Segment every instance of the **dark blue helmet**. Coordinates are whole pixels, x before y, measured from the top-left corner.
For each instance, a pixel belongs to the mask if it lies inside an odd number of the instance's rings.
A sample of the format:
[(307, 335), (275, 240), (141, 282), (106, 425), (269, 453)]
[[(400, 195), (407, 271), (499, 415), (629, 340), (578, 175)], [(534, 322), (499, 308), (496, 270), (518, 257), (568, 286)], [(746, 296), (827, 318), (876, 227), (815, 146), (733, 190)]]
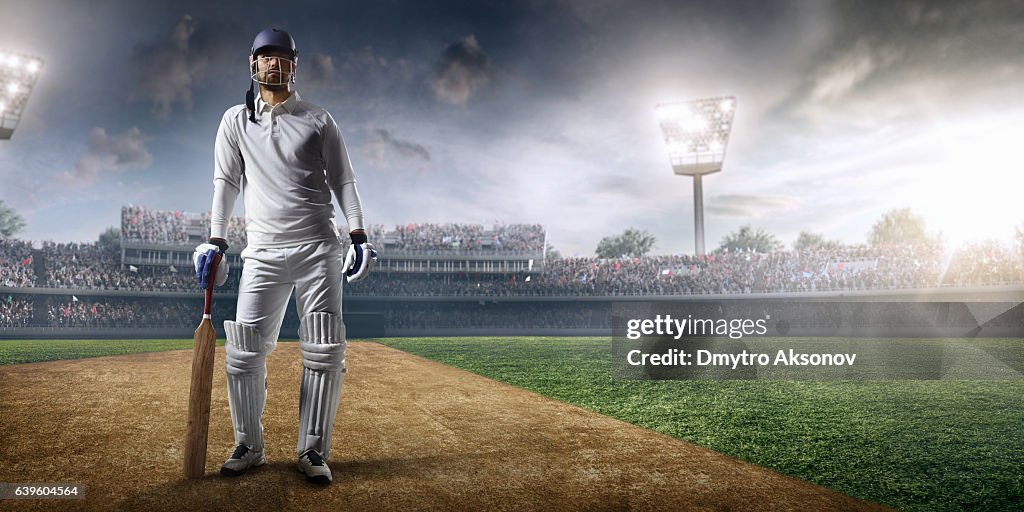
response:
[(253, 44), (251, 50), (251, 55), (256, 56), (265, 51), (277, 50), (290, 53), (294, 60), (298, 53), (294, 39), (284, 30), (277, 28), (270, 28), (262, 31), (254, 38)]

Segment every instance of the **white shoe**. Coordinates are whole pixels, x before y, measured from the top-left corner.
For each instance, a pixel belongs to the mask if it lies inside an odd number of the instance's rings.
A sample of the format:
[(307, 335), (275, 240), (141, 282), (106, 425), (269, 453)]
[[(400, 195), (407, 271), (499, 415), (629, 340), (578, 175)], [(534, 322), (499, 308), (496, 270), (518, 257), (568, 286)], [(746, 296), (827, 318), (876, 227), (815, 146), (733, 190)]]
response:
[(244, 473), (250, 468), (264, 465), (266, 461), (264, 454), (262, 450), (252, 450), (248, 446), (240, 444), (236, 448), (231, 456), (223, 465), (220, 471), (221, 475), (228, 476), (238, 476)]
[(309, 449), (300, 456), (298, 462), (298, 470), (305, 474), (307, 480), (314, 483), (323, 485), (331, 483), (332, 479), (332, 473), (330, 469), (318, 452), (313, 449)]

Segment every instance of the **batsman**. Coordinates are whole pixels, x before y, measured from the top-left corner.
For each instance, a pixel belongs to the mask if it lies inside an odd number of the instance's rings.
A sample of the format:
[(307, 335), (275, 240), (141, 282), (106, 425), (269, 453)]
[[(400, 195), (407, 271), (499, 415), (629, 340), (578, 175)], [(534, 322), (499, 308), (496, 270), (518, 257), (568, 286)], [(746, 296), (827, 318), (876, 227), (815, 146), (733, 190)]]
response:
[[(195, 249), (194, 260), (200, 287), (212, 279), (219, 287), (229, 276), (226, 260), (210, 275), (210, 264), (216, 254), (228, 250), (228, 222), (239, 193), (243, 193), (248, 244), (241, 254), (243, 262), (235, 321), (225, 321), (227, 390), (236, 446), (220, 470), (222, 475), (237, 476), (266, 463), (261, 420), (266, 400), (267, 356), (274, 350), (288, 301), (293, 289), (300, 321), (299, 334), (302, 365), (297, 448), (298, 468), (312, 483), (329, 484), (333, 476), (327, 464), (330, 455), (332, 426), (337, 412), (345, 369), (346, 334), (342, 318), (342, 278), (354, 283), (366, 277), (376, 261), (376, 252), (368, 242), (355, 177), (344, 140), (334, 119), (325, 109), (302, 99), (294, 89), (298, 56), (295, 41), (286, 31), (274, 28), (260, 32), (253, 41), (249, 59), (250, 85), (244, 104), (231, 107), (223, 114), (216, 137), (210, 239)], [(335, 221), (332, 191), (347, 222), (351, 244), (343, 259), (343, 246)]]

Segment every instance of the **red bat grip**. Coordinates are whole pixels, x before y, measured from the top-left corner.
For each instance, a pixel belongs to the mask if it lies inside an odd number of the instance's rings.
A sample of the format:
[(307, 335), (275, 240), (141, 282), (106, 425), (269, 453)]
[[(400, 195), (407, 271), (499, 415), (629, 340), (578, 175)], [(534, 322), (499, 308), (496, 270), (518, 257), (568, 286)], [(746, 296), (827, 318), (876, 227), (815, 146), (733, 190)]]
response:
[(210, 267), (210, 275), (207, 287), (205, 291), (204, 316), (212, 314), (214, 280), (216, 280), (216, 273), (223, 256), (221, 253), (216, 253)]

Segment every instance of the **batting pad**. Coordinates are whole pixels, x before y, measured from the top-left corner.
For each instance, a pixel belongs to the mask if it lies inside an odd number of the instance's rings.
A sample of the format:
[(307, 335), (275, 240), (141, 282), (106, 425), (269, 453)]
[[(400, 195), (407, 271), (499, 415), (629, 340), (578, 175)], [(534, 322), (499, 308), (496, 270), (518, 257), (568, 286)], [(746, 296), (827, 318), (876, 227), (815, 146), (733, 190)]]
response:
[(235, 435), (236, 444), (244, 444), (255, 450), (263, 450), (263, 430), (261, 419), (266, 401), (266, 363), (267, 353), (262, 339), (257, 329), (253, 326), (226, 320), (224, 324), (227, 340), (225, 344), (227, 381), (229, 404)]
[(311, 448), (316, 450), (326, 461), (329, 457), (332, 427), (336, 415), (345, 371), (345, 329), (339, 316), (328, 313), (310, 313), (302, 319), (299, 331), (303, 366), (299, 408), (300, 424), (297, 448), (297, 456)]

